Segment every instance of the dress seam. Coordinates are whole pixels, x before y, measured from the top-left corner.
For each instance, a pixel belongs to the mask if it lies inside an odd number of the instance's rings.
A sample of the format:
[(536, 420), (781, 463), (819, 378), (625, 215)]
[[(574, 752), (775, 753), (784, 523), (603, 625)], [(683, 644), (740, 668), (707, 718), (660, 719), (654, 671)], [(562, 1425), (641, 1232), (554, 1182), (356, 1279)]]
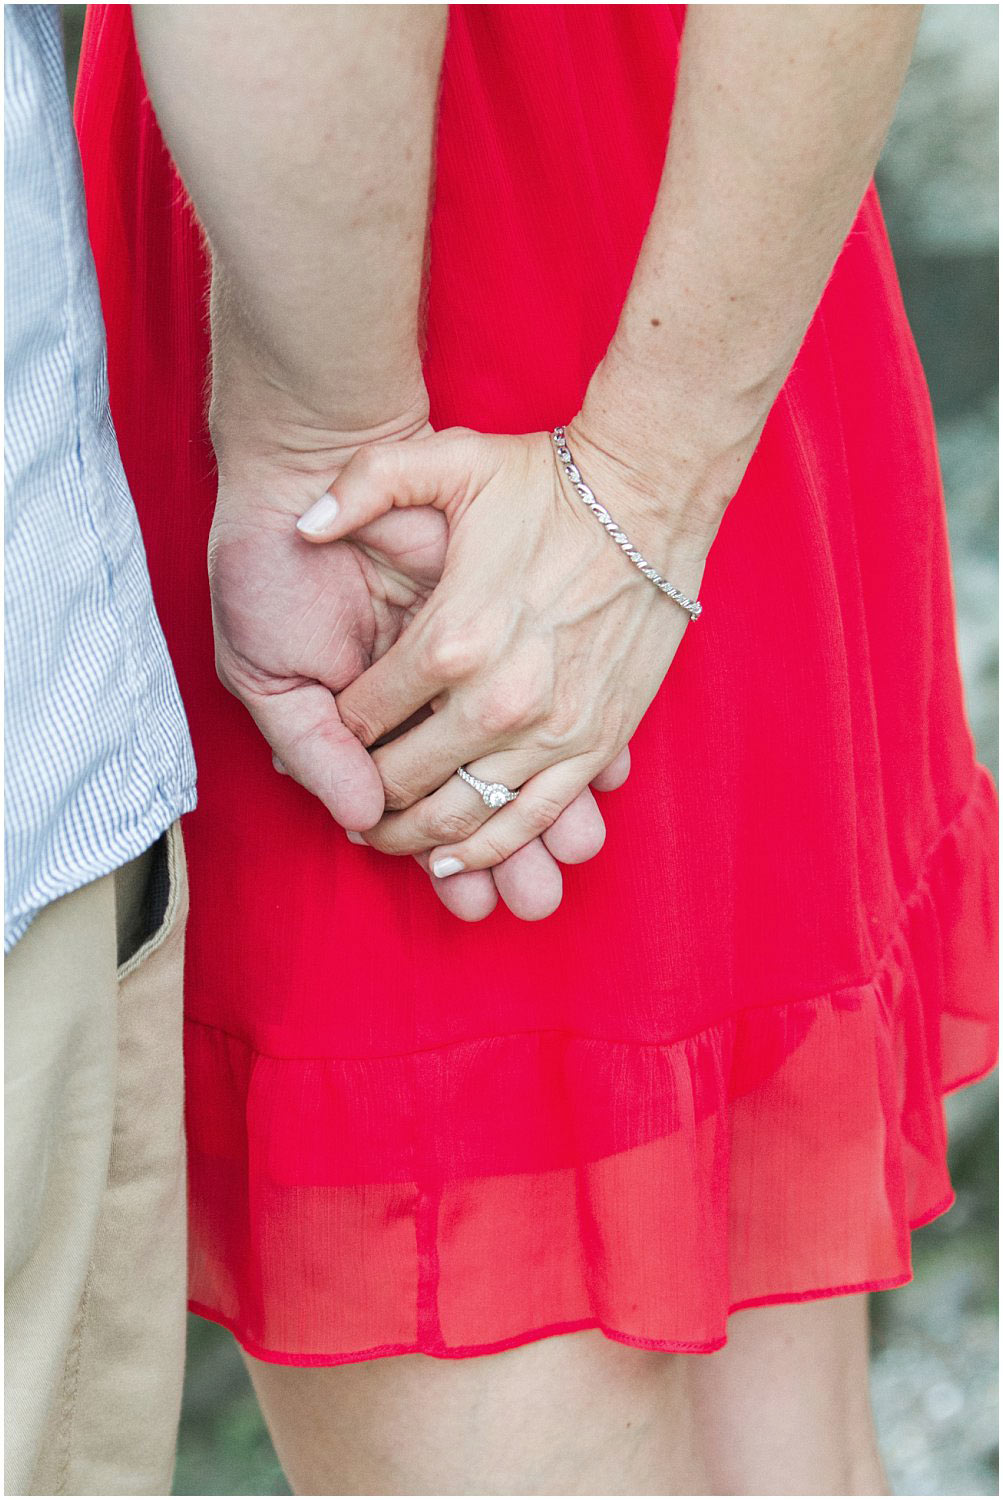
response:
[(402, 1052), (354, 1054), (323, 1053), (319, 1054), (273, 1053), (220, 1025), (189, 1014), (184, 1023), (220, 1034), (245, 1047), (257, 1056), (274, 1062), (303, 1063), (372, 1063), (441, 1052), (461, 1047), (514, 1039), (519, 1037), (566, 1036), (582, 1042), (636, 1049), (662, 1049), (686, 1044), (733, 1024), (746, 1015), (796, 1006), (838, 1002), (842, 998), (877, 988), (891, 959), (894, 948), (904, 929), (906, 916), (912, 907), (929, 894), (929, 869), (946, 839), (985, 792), (990, 780), (989, 772), (977, 762), (979, 772), (958, 809), (942, 827), (919, 865), (919, 874), (911, 892), (902, 901), (884, 947), (871, 974), (828, 990), (786, 1000), (766, 1001), (751, 1005), (687, 1034), (655, 1041), (594, 1036), (566, 1027), (541, 1027), (452, 1040)]
[[(660, 1340), (631, 1335), (615, 1329), (596, 1318), (565, 1321), (530, 1329), (500, 1340), (477, 1344), (428, 1348), (419, 1341), (407, 1344), (384, 1344), (335, 1356), (292, 1354), (268, 1348), (245, 1334), (239, 1321), (195, 1298), (188, 1300), (189, 1312), (225, 1327), (251, 1356), (284, 1365), (318, 1368), (418, 1353), (433, 1358), (459, 1359), (487, 1355), (567, 1333), (595, 1329), (613, 1342), (647, 1351), (701, 1354), (716, 1352), (728, 1343), (727, 1332), (705, 1341)], [(758, 1306), (796, 1303), (847, 1295), (856, 1295), (899, 1288), (914, 1279), (911, 1261), (907, 1261), (905, 1269), (889, 1277), (745, 1299), (730, 1304), (725, 1315), (726, 1321), (737, 1311)], [(912, 1232), (949, 1210), (955, 1201), (953, 1193), (908, 1225)]]

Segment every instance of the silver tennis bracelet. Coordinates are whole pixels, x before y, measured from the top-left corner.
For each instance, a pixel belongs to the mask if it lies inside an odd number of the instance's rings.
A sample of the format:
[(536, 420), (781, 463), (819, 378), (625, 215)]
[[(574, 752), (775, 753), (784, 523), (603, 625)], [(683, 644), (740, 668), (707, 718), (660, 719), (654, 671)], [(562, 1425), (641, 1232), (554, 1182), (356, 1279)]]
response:
[(551, 435), (561, 468), (583, 501), (597, 518), (629, 559), (657, 588), (677, 603), (688, 613), (692, 622), (702, 614), (702, 603), (688, 597), (658, 573), (635, 547), (608, 511), (596, 498), (590, 487), (585, 483), (568, 447), (563, 426), (554, 427)]

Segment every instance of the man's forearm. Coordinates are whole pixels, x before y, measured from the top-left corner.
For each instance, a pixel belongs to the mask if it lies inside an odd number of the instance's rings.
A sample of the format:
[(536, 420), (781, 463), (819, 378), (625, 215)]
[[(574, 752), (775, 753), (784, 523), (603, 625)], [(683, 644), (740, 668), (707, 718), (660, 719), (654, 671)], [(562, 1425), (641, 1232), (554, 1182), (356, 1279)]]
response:
[(737, 486), (770, 407), (785, 378), (873, 172), (907, 68), (921, 6), (694, 5), (687, 12), (669, 146), (658, 198), (617, 333), (589, 389), (582, 415), (584, 431), (656, 476), (689, 467), (712, 492), (693, 500), (717, 514)]
[(139, 5), (132, 9), (143, 68), (158, 120), (208, 237), (213, 260), (213, 351), (215, 380), (239, 393), (249, 381), (267, 391), (274, 420), (336, 422), (347, 435), (410, 416), (422, 393), (418, 325), (438, 82), (446, 26), (443, 6), (233, 6)]

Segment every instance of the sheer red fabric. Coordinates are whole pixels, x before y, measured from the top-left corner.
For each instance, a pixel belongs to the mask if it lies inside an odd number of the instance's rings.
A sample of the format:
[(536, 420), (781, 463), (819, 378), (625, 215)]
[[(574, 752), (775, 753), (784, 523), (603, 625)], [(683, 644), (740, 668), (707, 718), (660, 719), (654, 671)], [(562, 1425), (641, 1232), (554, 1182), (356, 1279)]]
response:
[[(639, 1347), (704, 1352), (722, 1345), (731, 1309), (894, 1285), (910, 1278), (910, 1229), (950, 1207), (942, 1095), (989, 1071), (995, 1059), (996, 788), (975, 758), (960, 687), (944, 512), (930, 407), (873, 187), (868, 190), (792, 371), (713, 547), (701, 592), (705, 607), (635, 738), (630, 782), (601, 801), (609, 835), (599, 858), (567, 873), (563, 907), (542, 924), (522, 924), (505, 911), (466, 927), (441, 908), (417, 866), (350, 845), (318, 803), (272, 770), (267, 745), (215, 678), (204, 556), (215, 482), (204, 422), (206, 269), (199, 236), (145, 96), (126, 6), (90, 8), (76, 104), (92, 235), (106, 314), (114, 417), (146, 537), (155, 591), (190, 716), (200, 768), (200, 807), (187, 823), (192, 895), (187, 984), (192, 1305), (267, 1360), (319, 1365), (411, 1350), (458, 1357), (587, 1326)], [(445, 56), (432, 231), (426, 370), (434, 423), (512, 432), (546, 428), (572, 415), (614, 329), (655, 195), (669, 124), (683, 6), (455, 6)]]

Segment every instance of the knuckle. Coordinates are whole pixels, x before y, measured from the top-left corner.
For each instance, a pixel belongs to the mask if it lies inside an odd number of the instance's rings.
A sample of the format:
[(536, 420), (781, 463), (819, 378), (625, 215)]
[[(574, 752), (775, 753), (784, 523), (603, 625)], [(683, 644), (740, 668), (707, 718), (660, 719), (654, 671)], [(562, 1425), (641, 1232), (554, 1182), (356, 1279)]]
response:
[(515, 681), (496, 685), (483, 699), (480, 705), (478, 716), (481, 725), (488, 733), (501, 734), (529, 727), (535, 721), (538, 710), (537, 694), (531, 682)]
[(365, 840), (371, 847), (379, 852), (394, 855), (409, 854), (422, 847), (421, 836), (416, 835), (413, 820), (392, 812), (385, 814), (378, 824), (366, 831)]
[(427, 819), (427, 832), (435, 842), (450, 844), (466, 839), (477, 830), (481, 823), (476, 810), (452, 809), (443, 809)]
[(396, 827), (391, 818), (385, 831), (378, 831), (375, 838), (372, 831), (367, 831), (367, 841), (378, 852), (395, 856), (414, 854), (424, 847), (420, 838)]
[(365, 841), (370, 848), (380, 853), (393, 854), (399, 852), (391, 830), (385, 819), (372, 828), (366, 830)]
[(349, 701), (339, 700), (338, 707), (341, 720), (344, 725), (362, 745), (367, 746), (373, 743), (379, 736), (379, 730), (377, 724), (366, 717), (365, 713), (355, 706)]
[(502, 735), (522, 727), (518, 706), (503, 692), (492, 692), (481, 700), (475, 716), (480, 726), (489, 736)]
[(564, 759), (580, 741), (582, 728), (580, 710), (578, 705), (569, 704), (552, 706), (545, 719), (539, 726), (538, 735), (541, 747), (551, 753), (561, 753)]
[(502, 839), (499, 835), (490, 830), (490, 826), (481, 834), (476, 850), (477, 856), (483, 858), (484, 862), (489, 865), (501, 864), (513, 851), (511, 841)]
[(427, 646), (429, 668), (435, 677), (446, 682), (458, 682), (475, 670), (480, 658), (479, 644), (470, 634), (451, 628), (440, 628), (430, 634)]
[(539, 835), (549, 829), (565, 809), (565, 804), (555, 798), (545, 795), (536, 795), (523, 811), (524, 820), (535, 836)]
[(416, 795), (413, 787), (409, 787), (406, 782), (391, 774), (389, 775), (378, 766), (383, 784), (385, 804), (388, 809), (399, 811), (410, 807), (415, 800)]
[(364, 482), (376, 480), (384, 471), (386, 455), (379, 449), (378, 445), (368, 445), (359, 448), (351, 461), (356, 476)]

